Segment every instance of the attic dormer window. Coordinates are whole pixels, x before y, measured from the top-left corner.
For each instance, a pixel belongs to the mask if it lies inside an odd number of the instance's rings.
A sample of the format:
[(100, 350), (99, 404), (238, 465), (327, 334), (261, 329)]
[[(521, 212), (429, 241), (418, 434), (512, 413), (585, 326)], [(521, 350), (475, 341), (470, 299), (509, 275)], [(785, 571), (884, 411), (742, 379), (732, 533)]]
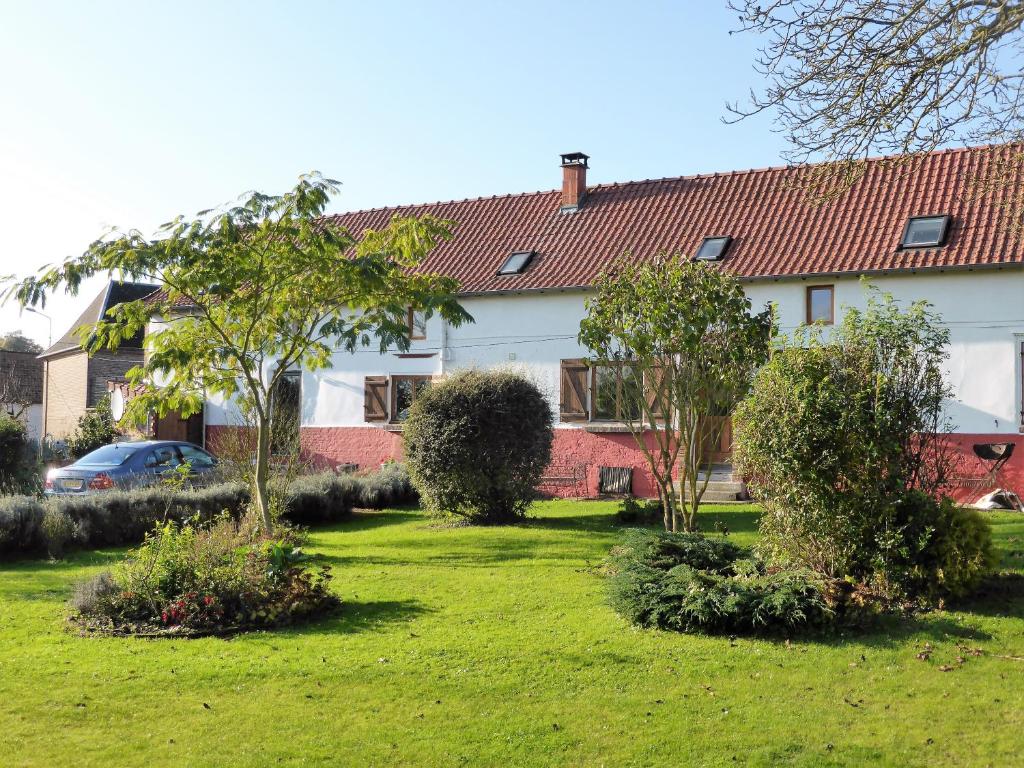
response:
[(945, 243), (951, 217), (946, 215), (912, 217), (908, 221), (899, 247), (906, 248), (940, 247)]
[(535, 251), (522, 251), (518, 252), (513, 252), (506, 260), (498, 272), (498, 275), (514, 275), (523, 273), (532, 260), (536, 253)]
[(694, 258), (701, 261), (718, 261), (722, 259), (732, 240), (732, 236), (717, 236), (704, 238)]

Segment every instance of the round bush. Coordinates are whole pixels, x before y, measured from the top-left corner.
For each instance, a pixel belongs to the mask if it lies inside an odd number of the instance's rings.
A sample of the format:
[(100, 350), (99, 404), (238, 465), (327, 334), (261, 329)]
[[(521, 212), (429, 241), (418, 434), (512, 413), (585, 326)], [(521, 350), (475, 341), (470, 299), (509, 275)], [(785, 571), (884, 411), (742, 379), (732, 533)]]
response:
[(924, 493), (913, 491), (907, 493), (888, 510), (883, 523), (875, 533), (873, 545), (876, 553), (872, 578), (873, 584), (880, 592), (896, 599), (917, 597), (926, 604), (948, 596), (962, 597), (975, 590), (986, 576), (992, 573), (999, 561), (993, 545), (990, 524), (979, 511), (958, 507), (948, 499), (937, 501)]
[(434, 385), (421, 394), (413, 404), (404, 429), (404, 450), (411, 478), (427, 507), (436, 513), (460, 516), (476, 523), (507, 523), (523, 517), (550, 458), (553, 435), (551, 409), (537, 386), (519, 374), (497, 371), (464, 371)]

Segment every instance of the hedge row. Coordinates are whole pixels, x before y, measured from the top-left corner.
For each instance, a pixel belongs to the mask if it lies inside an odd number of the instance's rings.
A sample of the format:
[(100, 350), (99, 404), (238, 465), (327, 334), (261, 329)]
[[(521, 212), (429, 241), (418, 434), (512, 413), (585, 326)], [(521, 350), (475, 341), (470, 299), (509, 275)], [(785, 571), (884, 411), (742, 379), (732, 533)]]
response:
[[(199, 489), (173, 490), (158, 487), (126, 491), (112, 491), (86, 496), (55, 496), (41, 499), (33, 496), (0, 496), (0, 553), (48, 553), (57, 556), (68, 546), (86, 547), (121, 546), (139, 543), (157, 522), (168, 520), (180, 522), (196, 517), (207, 522), (225, 511), (239, 516), (250, 502), (249, 489), (242, 484), (226, 483)], [(369, 475), (337, 475), (331, 472), (296, 478), (279, 494), (283, 501), (283, 517), (293, 523), (305, 525), (327, 523), (346, 519), (354, 508), (379, 508), (416, 501), (416, 496), (404, 467), (395, 464)]]

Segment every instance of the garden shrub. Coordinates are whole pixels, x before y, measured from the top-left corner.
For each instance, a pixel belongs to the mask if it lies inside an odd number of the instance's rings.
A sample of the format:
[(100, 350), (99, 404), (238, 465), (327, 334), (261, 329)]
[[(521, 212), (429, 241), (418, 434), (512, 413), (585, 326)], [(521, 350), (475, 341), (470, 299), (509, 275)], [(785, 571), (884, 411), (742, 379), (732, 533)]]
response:
[(342, 520), (350, 515), (357, 495), (355, 479), (351, 476), (326, 472), (314, 475), (300, 476), (288, 484), (283, 494), (283, 516), (292, 523), (304, 525), (320, 524)]
[(27, 435), (25, 427), (21, 422), (4, 412), (0, 412), (0, 494), (28, 494), (40, 491), (40, 483), (38, 461)]
[(615, 517), (617, 523), (633, 525), (640, 524), (649, 524), (661, 520), (663, 509), (660, 500), (642, 499), (629, 495), (620, 502)]
[(0, 496), (0, 552), (12, 552), (35, 551), (43, 548), (40, 528), (45, 510), (45, 506), (38, 498), (31, 496)]
[(622, 544), (614, 549), (609, 558), (611, 603), (614, 609), (630, 621), (641, 626), (687, 632), (753, 634), (789, 633), (827, 626), (836, 616), (826, 596), (826, 584), (809, 570), (770, 570), (748, 550), (725, 541), (709, 539), (700, 534), (677, 534), (634, 529), (627, 532)]
[(44, 511), (40, 527), (40, 531), (46, 547), (47, 554), (52, 558), (57, 558), (61, 557), (67, 544), (72, 540), (76, 532), (76, 526), (72, 518), (67, 512), (51, 506)]
[(989, 524), (978, 510), (957, 507), (949, 498), (938, 501), (924, 493), (911, 491), (895, 503), (874, 538), (876, 553), (871, 580), (874, 587), (883, 594), (896, 598), (921, 598), (926, 604), (947, 597), (963, 597), (976, 589), (999, 564)]
[(66, 440), (66, 449), (72, 458), (77, 459), (103, 446), (113, 442), (121, 436), (111, 412), (109, 397), (102, 397), (94, 408), (90, 409), (79, 418), (74, 433)]
[(507, 371), (469, 371), (461, 372), (430, 387), (416, 398), (405, 424), (403, 439), (410, 475), (426, 506), (434, 513), (459, 516), (476, 523), (507, 523), (523, 517), (550, 459), (553, 435), (551, 409), (537, 386), (519, 374)]
[[(816, 329), (798, 332), (794, 342), (777, 351), (756, 376), (753, 390), (734, 412), (734, 457), (754, 496), (763, 504), (761, 553), (773, 564), (808, 568), (828, 579), (847, 578), (878, 590), (886, 599), (933, 599), (941, 593), (957, 593), (977, 582), (975, 571), (986, 569), (989, 537), (948, 503), (934, 501), (942, 492), (950, 464), (944, 435), (951, 429), (942, 409), (948, 390), (942, 375), (949, 333), (922, 301), (902, 311), (889, 296), (871, 296), (866, 311), (850, 310), (827, 339)], [(952, 535), (957, 541), (956, 554), (939, 552)], [(964, 526), (971, 526), (974, 536), (965, 535)]]
[(409, 471), (403, 463), (387, 462), (377, 471), (367, 474), (351, 476), (355, 482), (356, 495), (354, 501), (356, 507), (371, 509), (380, 509), (395, 505), (411, 504), (418, 501), (419, 495), (412, 482)]
[(148, 534), (143, 544), (110, 572), (102, 573), (77, 587), (71, 602), (73, 625), (85, 631), (127, 634), (187, 636), (230, 633), (250, 629), (280, 626), (327, 613), (341, 604), (331, 592), (329, 567), (310, 571), (293, 531), (273, 540), (260, 535), (255, 521), (249, 516), (236, 520), (225, 515), (208, 524), (167, 522)]

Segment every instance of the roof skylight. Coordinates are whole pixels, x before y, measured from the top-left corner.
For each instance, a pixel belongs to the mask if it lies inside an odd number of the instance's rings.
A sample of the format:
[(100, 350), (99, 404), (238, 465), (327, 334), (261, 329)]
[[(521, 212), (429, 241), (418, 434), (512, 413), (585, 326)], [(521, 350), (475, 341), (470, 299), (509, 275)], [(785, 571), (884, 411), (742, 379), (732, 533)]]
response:
[(722, 259), (732, 240), (732, 236), (718, 236), (714, 237), (705, 237), (700, 246), (695, 256), (695, 260), (712, 261), (717, 261)]
[(913, 217), (908, 220), (900, 244), (901, 248), (939, 247), (944, 245), (946, 238), (951, 217), (947, 215), (934, 215)]
[(513, 275), (523, 273), (531, 262), (536, 253), (535, 251), (519, 251), (511, 254), (498, 271), (498, 275)]

